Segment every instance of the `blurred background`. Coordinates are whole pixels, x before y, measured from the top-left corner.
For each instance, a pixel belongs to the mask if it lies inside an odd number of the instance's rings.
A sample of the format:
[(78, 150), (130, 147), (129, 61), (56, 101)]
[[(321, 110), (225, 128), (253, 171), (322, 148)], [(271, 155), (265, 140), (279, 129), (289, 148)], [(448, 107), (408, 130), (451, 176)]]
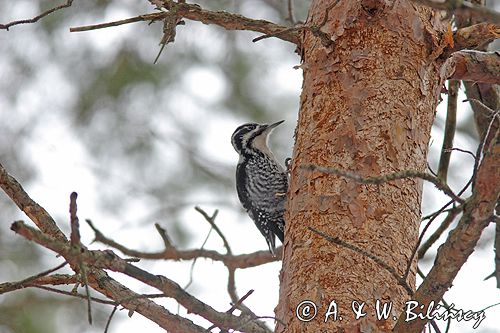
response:
[[(75, 1), (71, 7), (52, 14), (36, 23), (11, 27), (10, 31), (0, 31), (0, 161), (36, 201), (52, 215), (65, 232), (69, 231), (69, 194), (78, 191), (78, 213), (81, 223), (82, 242), (89, 245), (94, 234), (82, 220), (89, 218), (106, 235), (134, 249), (159, 252), (164, 246), (153, 225), (162, 224), (179, 248), (200, 248), (211, 227), (193, 208), (198, 205), (210, 214), (216, 209), (220, 211), (216, 221), (236, 254), (268, 249), (264, 239), (241, 208), (235, 192), (234, 173), (238, 158), (230, 143), (230, 135), (240, 123), (285, 121), (273, 134), (271, 145), (280, 161), (291, 156), (302, 80), (302, 70), (292, 68), (300, 62), (293, 45), (273, 38), (251, 43), (260, 34), (239, 31), (235, 32), (186, 20), (186, 25), (178, 27), (175, 43), (166, 46), (157, 63), (153, 65), (162, 35), (162, 24), (142, 22), (88, 32), (70, 33), (68, 28), (123, 19), (155, 11), (148, 1)], [(112, 307), (93, 304), (94, 325), (89, 326), (85, 318), (86, 301), (30, 289), (0, 295), (0, 332), (103, 332)], [(52, 252), (33, 245), (12, 233), (9, 228), (13, 221), (26, 218), (2, 191), (0, 198), (0, 282), (19, 280), (61, 263)], [(500, 300), (500, 293), (493, 279), (483, 282), (483, 278), (493, 271), (493, 229), (491, 225), (484, 234), (478, 249), (469, 260), (445, 298), (457, 308), (477, 311)], [(278, 299), (279, 262), (236, 272), (238, 291), (241, 297), (250, 289), (256, 290), (244, 303), (260, 316), (272, 316)], [(193, 281), (187, 290), (219, 311), (228, 310), (230, 299), (226, 292), (227, 272), (222, 264), (198, 259), (193, 271)], [(205, 9), (224, 10), (287, 25), (287, 0), (259, 0), (231, 1), (196, 1)], [(32, 17), (62, 1), (0, 1), (0, 23)], [(185, 263), (142, 260), (138, 265), (154, 273), (162, 274), (185, 286), (190, 280), (191, 261)], [(478, 143), (469, 107), (461, 102), (455, 147), (475, 151)], [(118, 311), (108, 332), (132, 332), (139, 329), (157, 333), (162, 330), (136, 313), (129, 319), (126, 311)], [(467, 154), (453, 153), (450, 174), (451, 188), (460, 189), (470, 177), (473, 161)], [(445, 95), (439, 107), (430, 145), (429, 165), (437, 170), (446, 113)], [(424, 190), (423, 216), (439, 209), (448, 199), (426, 184)], [(489, 310), (477, 332), (495, 332), (500, 325), (498, 307)], [(139, 293), (151, 293), (155, 291), (120, 275), (110, 274)], [(295, 16), (298, 21), (305, 21), (309, 1), (295, 1)], [(204, 247), (224, 252), (221, 240), (213, 233)], [(455, 332), (470, 332), (473, 323), (452, 321)], [(174, 313), (187, 314), (169, 299), (156, 299)], [(432, 255), (420, 264), (426, 273), (433, 261)], [(207, 325), (196, 316), (188, 316), (201, 325)], [(91, 244), (91, 248), (105, 249), (102, 244)]]

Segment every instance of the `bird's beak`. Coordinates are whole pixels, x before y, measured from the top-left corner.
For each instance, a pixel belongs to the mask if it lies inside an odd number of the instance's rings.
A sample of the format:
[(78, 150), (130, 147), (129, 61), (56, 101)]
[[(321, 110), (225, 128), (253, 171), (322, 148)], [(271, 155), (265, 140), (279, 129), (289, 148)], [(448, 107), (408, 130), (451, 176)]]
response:
[(272, 124), (268, 125), (267, 126), (266, 130), (268, 130), (272, 129), (276, 127), (285, 121), (283, 120), (276, 122)]

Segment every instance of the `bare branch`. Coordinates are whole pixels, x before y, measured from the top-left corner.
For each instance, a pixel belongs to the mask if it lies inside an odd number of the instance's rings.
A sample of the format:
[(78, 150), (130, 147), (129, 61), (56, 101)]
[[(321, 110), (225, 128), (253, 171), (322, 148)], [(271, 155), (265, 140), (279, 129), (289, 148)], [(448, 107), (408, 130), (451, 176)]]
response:
[(295, 44), (299, 44), (299, 37), (298, 32), (265, 20), (255, 20), (238, 14), (234, 14), (223, 11), (215, 11), (203, 10), (199, 5), (170, 1), (164, 1), (166, 7), (170, 11), (146, 14), (135, 17), (117, 21), (93, 25), (69, 28), (71, 32), (77, 32), (93, 30), (126, 24), (142, 21), (153, 21), (162, 20), (173, 13), (178, 17), (201, 22), (205, 24), (215, 24), (227, 30), (247, 30), (269, 34), (280, 33), (276, 37)]
[[(227, 266), (228, 272), (228, 282), (227, 287), (228, 293), (232, 301), (236, 304), (239, 304), (239, 309), (243, 312), (255, 318), (257, 317), (251, 310), (240, 302), (238, 303), (239, 297), (236, 291), (236, 286), (235, 275), (236, 267), (231, 267)], [(197, 206), (196, 205), (195, 210), (198, 211), (218, 234), (222, 240), (226, 249), (226, 255), (232, 255), (232, 251), (229, 244), (224, 235), (215, 223), (215, 219), (218, 213), (218, 210), (215, 210), (212, 216), (209, 216), (204, 210)], [(193, 268), (194, 264), (198, 258), (195, 258), (193, 262), (192, 266)], [(200, 249), (203, 250), (205, 242)]]
[[(249, 30), (259, 32), (266, 34), (274, 33), (285, 29), (287, 28), (265, 20), (259, 20), (251, 19), (241, 15), (229, 13), (222, 11), (210, 11), (202, 9), (201, 6), (168, 0), (163, 1), (168, 10), (176, 12), (175, 14), (187, 19), (201, 22), (205, 24), (215, 24), (228, 30)], [(298, 34), (295, 30), (275, 36), (281, 39), (295, 44), (299, 44), (299, 38)]]
[[(193, 280), (193, 278), (194, 268), (198, 259), (199, 258), (196, 258), (192, 261), (190, 269), (189, 280), (187, 284), (185, 285), (183, 289), (185, 290), (192, 284)], [(204, 248), (210, 236), (213, 229), (211, 226), (200, 248), (200, 250), (204, 250)], [(217, 209), (213, 216), (215, 218), (218, 212)]]
[[(418, 250), (418, 259), (422, 259), (428, 250), (441, 236), (448, 228), (454, 220), (457, 215), (461, 212), (463, 207), (458, 206), (452, 208), (448, 213), (445, 219), (431, 236), (422, 244)], [(437, 216), (439, 215), (434, 215)]]
[(70, 221), (71, 231), (70, 240), (72, 245), (79, 245), (80, 243), (79, 221), (77, 215), (77, 203), (76, 205), (77, 194), (76, 192), (72, 192), (70, 196), (70, 206), (69, 210), (70, 214)]
[[(169, 297), (182, 299), (186, 307), (196, 313), (201, 310), (201, 315), (205, 316), (219, 327), (241, 327), (243, 321), (238, 317), (218, 312), (182, 290), (178, 285), (166, 278), (153, 275), (130, 265), (127, 261), (117, 257), (110, 251), (89, 251), (83, 246), (72, 246), (62, 233), (48, 213), (28, 196), (19, 183), (0, 165), (0, 185), (11, 198), (44, 232), (27, 226), (19, 221), (12, 224), (11, 229), (29, 239), (62, 255), (74, 270), (79, 270), (84, 266), (83, 278), (86, 284), (118, 303), (130, 311), (138, 312), (168, 331), (175, 332), (198, 333), (205, 332), (205, 329), (180, 316), (171, 313), (163, 307), (140, 295), (135, 293), (109, 276), (101, 269), (112, 269), (136, 278), (140, 275), (144, 278), (143, 282), (149, 281), (153, 287), (161, 288), (170, 291), (165, 294)], [(243, 324), (243, 328), (251, 332), (270, 333), (267, 329), (262, 329), (256, 321)], [(33, 287), (47, 287), (34, 285), (42, 280), (54, 282), (55, 278), (51, 277), (42, 277), (32, 281)], [(65, 281), (79, 282), (74, 276), (64, 276)]]
[[(269, 330), (262, 328), (259, 324), (254, 321), (246, 322), (239, 317), (217, 311), (208, 305), (202, 302), (182, 289), (178, 284), (163, 276), (159, 275), (155, 275), (141, 269), (131, 264), (119, 257), (111, 251), (90, 251), (84, 248), (76, 249), (65, 242), (59, 241), (47, 236), (41, 232), (24, 224), (23, 222), (19, 221), (12, 224), (11, 229), (20, 235), (43, 246), (48, 248), (57, 253), (61, 254), (69, 263), (79, 261), (81, 261), (95, 270), (97, 280), (100, 280), (99, 276), (106, 273), (97, 271), (96, 269), (107, 269), (125, 274), (157, 289), (161, 291), (167, 296), (175, 299), (190, 312), (197, 314), (210, 321), (222, 329), (240, 328), (246, 332), (261, 333), (269, 333)], [(194, 332), (199, 333), (199, 328), (186, 319), (176, 316), (176, 324), (181, 320), (182, 325), (188, 325), (189, 329), (182, 332)], [(167, 310), (163, 309), (162, 315), (172, 316)], [(109, 292), (108, 287), (103, 290)], [(142, 307), (142, 311), (146, 310)]]
[(287, 8), (288, 16), (287, 18), (289, 22), (290, 22), (292, 26), (294, 25), (296, 21), (295, 22), (294, 9), (294, 0), (287, 0)]
[(447, 184), (443, 182), (438, 178), (425, 172), (423, 172), (412, 170), (407, 170), (374, 177), (363, 177), (357, 174), (343, 170), (334, 168), (330, 168), (313, 165), (306, 165), (301, 167), (313, 171), (318, 171), (323, 173), (332, 174), (351, 179), (363, 184), (381, 184), (390, 181), (408, 178), (420, 178), (428, 181), (434, 184), (439, 189), (459, 203), (464, 203), (463, 199), (459, 197), (451, 190)]
[(33, 276), (29, 277), (17, 282), (9, 282), (0, 284), (0, 294), (1, 294), (26, 287), (26, 286), (31, 284), (38, 280), (42, 277), (46, 276), (53, 272), (58, 270), (67, 265), (66, 261), (61, 264), (57, 266), (54, 268), (44, 271)]
[(206, 333), (205, 329), (195, 324), (191, 321), (178, 315), (173, 314), (162, 306), (141, 295), (134, 292), (110, 277), (103, 271), (94, 269), (91, 273), (96, 282), (91, 286), (108, 297), (117, 301), (122, 306), (130, 311), (137, 312), (154, 322), (169, 332), (202, 333)]
[(176, 34), (176, 29), (178, 25), (184, 25), (185, 23), (180, 16), (176, 15), (173, 11), (167, 13), (167, 14), (163, 20), (163, 34), (162, 38), (160, 42), (161, 47), (153, 63), (156, 64), (165, 46), (169, 43), (174, 43)]
[[(160, 235), (164, 243), (165, 248), (167, 249), (172, 247), (172, 243), (168, 235), (166, 230), (163, 228), (157, 223), (155, 223), (155, 227)], [(94, 228), (92, 227), (95, 233), (96, 231), (97, 230), (99, 232), (98, 230)], [(89, 219), (88, 221), (90, 221)]]
[[(30, 287), (32, 287), (63, 295), (74, 297), (86, 300), (89, 297), (85, 294), (82, 294), (71, 291), (71, 292), (50, 287), (42, 285), (30, 285)], [(97, 303), (105, 304), (109, 305), (113, 305), (117, 304), (116, 302), (103, 299), (94, 297), (91, 297), (91, 300)]]
[(454, 147), (456, 148), (451, 148), (450, 151), (456, 151), (464, 153), (470, 155), (475, 161), (476, 157), (475, 154), (472, 152), (471, 151), (459, 148)]
[[(77, 214), (77, 205), (76, 200), (78, 196), (76, 192), (72, 192), (70, 196), (70, 204), (69, 208), (71, 233), (70, 238), (70, 243), (72, 247), (78, 248), (83, 247), (80, 240), (79, 221)], [(87, 273), (87, 269), (82, 261), (78, 261), (79, 273), (83, 281), (84, 286), (87, 297), (87, 315), (88, 321), (91, 326), (92, 323), (92, 314), (91, 307), (92, 303), (90, 293)]]
[(62, 9), (67, 8), (71, 6), (73, 2), (73, 0), (68, 0), (63, 4), (56, 7), (51, 8), (32, 18), (28, 19), (19, 20), (10, 22), (6, 24), (0, 24), (0, 29), (3, 29), (8, 30), (12, 26), (23, 24), (35, 23), (36, 22), (42, 18), (52, 13)]
[(423, 0), (412, 0), (413, 2), (437, 9), (446, 10), (458, 14), (474, 16), (479, 20), (486, 20), (498, 24), (500, 21), (500, 13), (489, 9), (483, 6), (481, 6), (465, 1), (457, 1), (449, 0), (442, 2), (443, 1)]
[[(443, 206), (436, 212), (428, 216), (429, 220), (426, 224), (422, 230), (415, 246), (413, 250), (405, 272), (405, 277), (407, 277), (411, 269), (411, 265), (427, 231), (434, 220), (447, 209), (450, 205), (454, 204), (455, 201), (452, 199)], [(473, 173), (470, 179), (460, 191), (457, 196), (461, 196), (467, 189), (472, 183), (476, 175)], [(457, 209), (459, 212), (463, 210), (464, 204), (452, 208), (450, 211), (453, 209)]]
[(228, 242), (225, 236), (224, 235), (215, 223), (215, 219), (218, 213), (217, 209), (212, 216), (209, 216), (204, 210), (197, 206), (196, 205), (195, 210), (199, 212), (211, 226), (217, 233), (222, 240), (227, 252), (226, 253), (230, 255), (232, 254), (232, 251)]
[(106, 323), (104, 333), (107, 333), (112, 319), (118, 307), (116, 304), (113, 308), (112, 312), (110, 314)]
[(255, 290), (251, 289), (242, 297), (234, 303), (228, 311), (225, 312), (230, 313), (231, 313), (241, 305), (254, 291)]
[(11, 199), (43, 232), (59, 240), (66, 240), (65, 236), (57, 226), (54, 220), (45, 210), (45, 209), (32, 200), (15, 178), (9, 175), (1, 163), (0, 164), (0, 186)]
[(481, 46), (486, 45), (491, 42), (500, 37), (500, 26), (498, 25), (485, 22), (458, 29), (453, 35), (454, 47), (447, 53), (450, 54), (454, 52), (465, 49), (474, 49)]
[(485, 52), (469, 50), (464, 50), (453, 53), (442, 66), (440, 75), (442, 79), (451, 79), (469, 81), (488, 83), (496, 84), (500, 84), (500, 77), (498, 74), (500, 71), (500, 52)]
[[(500, 145), (499, 130), (494, 137), (485, 153), (477, 174), (476, 185), (473, 190), (473, 194), (466, 202), (463, 210), (463, 214), (456, 228), (450, 233), (446, 242), (440, 247), (433, 267), (416, 292), (412, 299), (425, 306), (421, 310), (424, 314), (431, 301), (439, 302), (445, 293), (451, 286), (452, 282), (467, 259), (472, 254), (484, 228), (490, 223), (491, 217), (500, 195)], [(416, 320), (406, 323), (404, 313), (399, 318), (393, 330), (394, 333), (411, 332), (421, 332), (427, 320)]]
[(321, 42), (324, 47), (330, 47), (333, 43), (331, 37), (320, 29), (326, 24), (330, 10), (335, 6), (333, 4), (326, 9), (323, 19), (323, 21), (317, 26), (305, 24), (300, 25), (291, 27), (278, 31), (271, 33), (266, 34), (255, 38), (251, 41), (255, 42), (272, 37), (279, 37), (281, 35), (290, 33), (294, 32), (296, 33), (302, 30), (307, 30), (311, 32), (315, 37), (319, 38)]
[(466, 101), (470, 102), (471, 106), (473, 106), (477, 107), (475, 111), (485, 113), (489, 116), (491, 116), (495, 114), (495, 112), (481, 101), (477, 99), (473, 98), (469, 98), (465, 100), (464, 99), (464, 103)]
[(455, 134), (456, 124), (457, 101), (459, 86), (460, 88), (460, 82), (455, 80), (449, 80), (448, 83), (448, 97), (447, 112), (444, 136), (440, 157), (438, 169), (437, 176), (442, 182), (447, 182), (447, 177), (451, 155), (451, 150), (450, 150), (453, 146), (453, 142)]
[(94, 231), (95, 235), (95, 240), (112, 247), (118, 250), (124, 254), (133, 257), (145, 259), (185, 260), (193, 260), (196, 258), (202, 258), (220, 261), (228, 267), (237, 268), (245, 268), (254, 267), (268, 263), (281, 260), (281, 251), (279, 246), (276, 252), (276, 257), (273, 257), (269, 251), (265, 250), (248, 254), (234, 255), (222, 254), (216, 251), (204, 249), (180, 250), (172, 246), (160, 252), (145, 252), (131, 249), (103, 235), (93, 224), (90, 220), (86, 220)]
[(473, 187), (475, 187), (476, 178), (476, 174), (478, 170), (480, 162), (484, 154), (484, 148), (487, 144), (487, 141), (491, 139), (490, 136), (491, 130), (493, 129), (495, 130), (491, 133), (496, 135), (499, 128), (499, 126), (494, 127), (495, 122), (498, 122), (500, 125), (500, 109), (494, 113), (491, 117), (490, 121), (487, 126), (483, 137), (478, 146), (476, 154), (476, 158), (473, 171), (474, 172), (473, 177)]
[(119, 26), (121, 25), (144, 21), (148, 21), (152, 22), (164, 19), (170, 13), (166, 12), (154, 12), (156, 13), (145, 14), (130, 18), (121, 20), (92, 25), (83, 26), (77, 27), (71, 27), (69, 32), (81, 32), (100, 29), (111, 27)]
[[(234, 302), (234, 303), (228, 311), (225, 312), (229, 314), (235, 312), (233, 311), (239, 308), (240, 308), (244, 300), (246, 300), (254, 291), (255, 290), (251, 289), (242, 297)], [(215, 325), (213, 325), (207, 329), (207, 331), (211, 331), (213, 328), (218, 327)]]

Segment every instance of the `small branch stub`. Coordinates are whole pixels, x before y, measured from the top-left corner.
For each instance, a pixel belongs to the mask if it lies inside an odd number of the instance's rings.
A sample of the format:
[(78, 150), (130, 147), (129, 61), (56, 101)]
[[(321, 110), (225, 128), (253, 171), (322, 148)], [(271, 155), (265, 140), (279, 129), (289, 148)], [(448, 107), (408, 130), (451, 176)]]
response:
[(69, 210), (70, 214), (71, 234), (70, 238), (72, 246), (76, 245), (80, 244), (80, 243), (79, 220), (77, 216), (77, 205), (76, 201), (77, 197), (78, 196), (76, 192), (72, 192), (70, 196), (70, 205)]

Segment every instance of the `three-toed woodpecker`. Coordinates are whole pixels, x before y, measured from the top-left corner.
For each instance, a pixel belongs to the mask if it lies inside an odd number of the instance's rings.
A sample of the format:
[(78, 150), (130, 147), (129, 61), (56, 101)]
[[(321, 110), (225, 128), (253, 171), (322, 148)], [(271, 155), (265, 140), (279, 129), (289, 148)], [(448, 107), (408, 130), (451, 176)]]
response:
[(239, 199), (251, 218), (265, 238), (271, 253), (275, 256), (275, 235), (283, 242), (284, 236), (284, 208), (288, 183), (287, 173), (271, 152), (268, 146), (268, 136), (274, 128), (284, 121), (280, 121), (269, 125), (265, 124), (247, 123), (238, 127), (232, 135), (231, 141), (233, 146), (240, 156), (236, 171), (236, 186)]

